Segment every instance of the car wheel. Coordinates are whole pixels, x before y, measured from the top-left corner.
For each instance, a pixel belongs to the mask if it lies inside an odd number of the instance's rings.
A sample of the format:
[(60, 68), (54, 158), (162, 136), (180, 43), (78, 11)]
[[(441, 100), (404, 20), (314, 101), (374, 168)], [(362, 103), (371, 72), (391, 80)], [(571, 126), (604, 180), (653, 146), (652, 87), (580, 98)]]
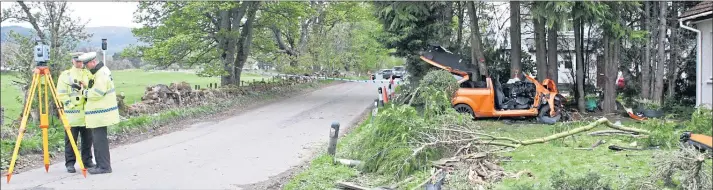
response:
[(543, 105), (538, 111), (538, 117), (537, 119), (541, 122), (547, 124), (554, 124), (561, 118), (561, 114), (560, 112), (556, 112), (554, 116), (551, 116), (549, 112), (550, 112), (550, 108), (549, 105)]
[(466, 113), (474, 117), (474, 113), (471, 107), (465, 104), (458, 104), (454, 106), (454, 109), (459, 113)]

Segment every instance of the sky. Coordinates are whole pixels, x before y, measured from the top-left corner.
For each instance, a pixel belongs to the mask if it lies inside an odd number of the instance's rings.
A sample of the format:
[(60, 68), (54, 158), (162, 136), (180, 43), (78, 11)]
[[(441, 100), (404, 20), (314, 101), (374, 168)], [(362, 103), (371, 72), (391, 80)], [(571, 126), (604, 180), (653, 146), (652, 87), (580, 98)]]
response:
[[(133, 14), (137, 7), (139, 2), (68, 2), (68, 7), (72, 10), (71, 15), (76, 18), (79, 18), (83, 21), (89, 21), (86, 27), (112, 26), (131, 27), (131, 28), (140, 27), (140, 24), (133, 22)], [(7, 21), (0, 24), (0, 25), (4, 26), (17, 25), (27, 27), (31, 27), (30, 23), (18, 23)], [(3, 10), (15, 5), (15, 2), (1, 2), (0, 6)]]

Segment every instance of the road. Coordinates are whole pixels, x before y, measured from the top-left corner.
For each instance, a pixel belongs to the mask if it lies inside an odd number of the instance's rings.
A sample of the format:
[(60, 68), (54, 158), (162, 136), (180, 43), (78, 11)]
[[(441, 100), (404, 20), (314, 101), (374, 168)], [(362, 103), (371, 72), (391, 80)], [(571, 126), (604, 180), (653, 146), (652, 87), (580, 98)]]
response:
[(339, 121), (344, 129), (348, 124), (359, 121), (361, 113), (373, 105), (373, 100), (377, 98), (375, 85), (363, 83), (342, 83), (299, 96), (290, 98), (237, 114), (221, 121), (207, 121), (195, 124), (185, 129), (132, 144), (121, 146), (111, 149), (111, 157), (113, 173), (97, 175), (88, 174), (86, 179), (79, 172), (74, 174), (67, 173), (63, 163), (56, 163), (50, 166), (49, 174), (40, 168), (13, 175), (10, 184), (6, 184), (6, 177), (2, 176), (2, 189), (185, 189), (241, 189), (237, 186), (263, 181), (301, 163), (314, 145), (320, 145), (328, 141), (329, 127), (333, 121)]

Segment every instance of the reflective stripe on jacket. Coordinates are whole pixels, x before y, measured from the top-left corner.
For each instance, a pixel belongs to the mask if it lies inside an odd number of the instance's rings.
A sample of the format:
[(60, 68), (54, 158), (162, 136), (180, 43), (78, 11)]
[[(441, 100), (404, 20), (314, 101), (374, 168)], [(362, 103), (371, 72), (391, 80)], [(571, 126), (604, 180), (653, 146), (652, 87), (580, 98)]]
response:
[(86, 115), (86, 124), (87, 128), (107, 127), (119, 123), (120, 119), (119, 113), (118, 111), (116, 95), (113, 81), (110, 70), (105, 66), (101, 65), (101, 67), (93, 76), (94, 83), (92, 87), (84, 91), (84, 94), (87, 99), (84, 111)]
[(75, 79), (77, 84), (81, 82), (86, 85), (88, 82), (88, 77), (90, 73), (84, 69), (80, 69), (73, 67), (70, 69), (66, 70), (61, 73), (59, 77), (56, 85), (57, 91), (57, 97), (63, 105), (65, 115), (71, 127), (85, 126), (85, 119), (84, 106), (85, 102), (84, 98), (81, 93), (78, 89), (74, 89), (70, 86), (75, 83)]

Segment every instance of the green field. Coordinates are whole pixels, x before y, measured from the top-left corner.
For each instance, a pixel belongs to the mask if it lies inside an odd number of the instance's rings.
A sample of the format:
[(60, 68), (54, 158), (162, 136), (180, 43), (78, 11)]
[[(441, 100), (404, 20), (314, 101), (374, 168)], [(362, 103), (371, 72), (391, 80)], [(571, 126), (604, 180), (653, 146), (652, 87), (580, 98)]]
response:
[[(122, 93), (126, 96), (125, 101), (129, 105), (141, 101), (141, 96), (143, 96), (146, 86), (158, 84), (164, 84), (168, 85), (173, 82), (178, 82), (185, 81), (192, 85), (199, 85), (204, 88), (208, 87), (208, 83), (219, 83), (220, 79), (217, 77), (200, 77), (193, 73), (181, 72), (149, 71), (137, 70), (121, 70), (117, 71), (112, 71), (117, 93)], [(21, 95), (20, 90), (16, 86), (12, 84), (12, 80), (16, 80), (15, 76), (11, 73), (2, 73), (0, 77), (1, 84), (0, 89), (1, 100), (0, 104), (5, 108), (5, 116), (15, 116), (20, 114), (22, 106), (18, 100)], [(248, 73), (243, 73), (240, 79), (246, 81), (259, 80), (263, 79), (260, 75)]]

